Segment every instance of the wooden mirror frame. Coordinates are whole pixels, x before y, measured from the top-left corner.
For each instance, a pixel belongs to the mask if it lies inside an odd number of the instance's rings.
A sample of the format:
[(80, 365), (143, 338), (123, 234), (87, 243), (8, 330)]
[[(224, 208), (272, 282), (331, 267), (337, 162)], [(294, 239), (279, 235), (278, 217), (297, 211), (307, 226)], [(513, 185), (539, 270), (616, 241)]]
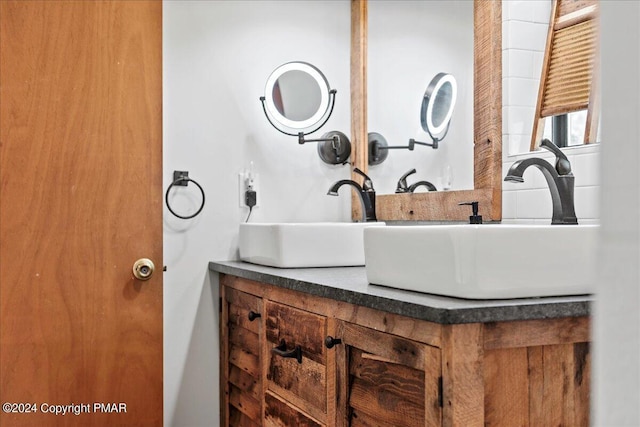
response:
[[(376, 200), (378, 221), (402, 220), (467, 221), (471, 213), (469, 206), (458, 206), (460, 202), (479, 201), (479, 215), (486, 221), (500, 221), (502, 217), (502, 14), (502, 2), (493, 0), (474, 0), (474, 189), (451, 191), (378, 195)], [(367, 0), (351, 0), (351, 121), (352, 165), (367, 173), (368, 168), (367, 107), (367, 59), (368, 7)], [(362, 217), (358, 195), (352, 192), (352, 218), (357, 221)], [(358, 182), (363, 178), (352, 172), (352, 179)]]

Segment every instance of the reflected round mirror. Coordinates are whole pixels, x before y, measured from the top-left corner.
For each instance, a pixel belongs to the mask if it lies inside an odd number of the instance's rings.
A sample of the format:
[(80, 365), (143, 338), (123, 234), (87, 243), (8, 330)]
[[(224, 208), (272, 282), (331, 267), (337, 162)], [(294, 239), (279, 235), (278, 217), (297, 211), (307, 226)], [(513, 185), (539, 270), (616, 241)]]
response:
[(298, 130), (308, 129), (319, 123), (327, 113), (330, 107), (329, 84), (321, 71), (312, 65), (304, 62), (288, 62), (275, 69), (268, 78), (265, 89), (265, 101), (267, 110), (276, 121), (288, 128)]
[(457, 84), (455, 79), (451, 74), (443, 73), (438, 73), (431, 81), (426, 90), (423, 98), (420, 116), (422, 128), (435, 140), (440, 140), (436, 137), (442, 134), (446, 134), (455, 107), (457, 92)]

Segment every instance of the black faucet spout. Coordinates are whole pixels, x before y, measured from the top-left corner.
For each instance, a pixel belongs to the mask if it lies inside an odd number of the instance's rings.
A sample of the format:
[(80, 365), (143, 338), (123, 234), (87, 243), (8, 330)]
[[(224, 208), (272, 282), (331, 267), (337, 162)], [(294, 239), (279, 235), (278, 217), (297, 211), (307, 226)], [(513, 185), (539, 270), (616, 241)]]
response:
[(552, 216), (552, 224), (579, 224), (575, 215), (574, 198), (574, 192), (575, 178), (571, 172), (561, 175), (558, 172), (555, 167), (543, 159), (535, 157), (517, 161), (513, 164), (509, 170), (504, 180), (508, 182), (524, 182), (523, 175), (526, 169), (533, 166), (540, 170), (545, 178), (551, 194), (553, 211)]
[(427, 181), (419, 181), (409, 186), (408, 191), (412, 193), (419, 187), (422, 186), (426, 187), (428, 191), (437, 191), (437, 189), (431, 182)]
[(414, 168), (405, 173), (398, 181), (395, 193), (413, 193), (417, 188), (421, 186), (425, 186), (429, 191), (437, 191), (437, 188), (431, 183), (427, 181), (419, 181), (409, 186), (407, 183), (407, 177), (415, 173), (416, 173), (416, 169)]
[(363, 190), (362, 187), (356, 182), (351, 180), (345, 179), (341, 180), (340, 180), (333, 184), (327, 193), (327, 195), (336, 196), (338, 196), (338, 189), (344, 185), (349, 185), (354, 187), (360, 194)]
[(361, 203), (362, 213), (362, 218), (363, 222), (375, 222), (377, 221), (375, 205), (375, 192), (370, 183), (364, 188), (354, 181), (352, 180), (344, 179), (338, 181), (331, 186), (327, 194), (333, 196), (338, 196), (338, 190), (344, 185), (348, 185), (354, 187), (357, 191)]

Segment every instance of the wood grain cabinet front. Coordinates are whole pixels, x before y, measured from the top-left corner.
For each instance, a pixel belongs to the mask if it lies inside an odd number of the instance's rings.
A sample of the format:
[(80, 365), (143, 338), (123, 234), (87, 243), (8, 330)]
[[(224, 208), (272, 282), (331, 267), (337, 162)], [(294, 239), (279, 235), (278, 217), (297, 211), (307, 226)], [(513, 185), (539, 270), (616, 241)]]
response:
[[(272, 301), (265, 301), (265, 331), (266, 341), (265, 354), (267, 388), (324, 425), (327, 418), (327, 360), (324, 340), (327, 330), (327, 318), (323, 316)], [(273, 418), (276, 414), (270, 411), (276, 406), (267, 405), (265, 418)]]
[(590, 368), (590, 320), (585, 317), (442, 325), (332, 300), (228, 275), (222, 275), (221, 366), (222, 426), (328, 427), (365, 426), (395, 427), (410, 426), (585, 426), (589, 424)]
[(262, 310), (262, 302), (261, 298), (224, 286), (222, 313), (223, 317), (226, 321), (221, 333), (223, 354), (221, 359), (222, 367), (221, 386), (224, 391), (224, 397), (228, 404), (223, 405), (221, 413), (222, 425), (239, 426), (261, 426), (263, 394), (262, 382), (261, 343), (260, 337), (262, 328), (261, 314)]
[(369, 426), (392, 427), (435, 426), (441, 425), (441, 362), (440, 349), (431, 346), (345, 322), (339, 322), (337, 332), (342, 344), (337, 346), (337, 426)]

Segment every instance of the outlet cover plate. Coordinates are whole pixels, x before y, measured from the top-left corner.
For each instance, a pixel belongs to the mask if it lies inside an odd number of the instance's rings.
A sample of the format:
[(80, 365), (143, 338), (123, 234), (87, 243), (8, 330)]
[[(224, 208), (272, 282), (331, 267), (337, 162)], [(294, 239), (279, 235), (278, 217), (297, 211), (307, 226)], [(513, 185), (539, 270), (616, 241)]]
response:
[[(246, 179), (248, 175), (248, 172), (238, 172), (238, 195), (239, 207), (246, 208), (247, 206), (245, 203), (245, 193), (247, 189), (246, 184)], [(254, 183), (253, 188), (256, 193), (256, 204), (254, 208), (260, 207), (259, 175), (260, 174), (254, 173), (253, 175), (254, 179)]]

